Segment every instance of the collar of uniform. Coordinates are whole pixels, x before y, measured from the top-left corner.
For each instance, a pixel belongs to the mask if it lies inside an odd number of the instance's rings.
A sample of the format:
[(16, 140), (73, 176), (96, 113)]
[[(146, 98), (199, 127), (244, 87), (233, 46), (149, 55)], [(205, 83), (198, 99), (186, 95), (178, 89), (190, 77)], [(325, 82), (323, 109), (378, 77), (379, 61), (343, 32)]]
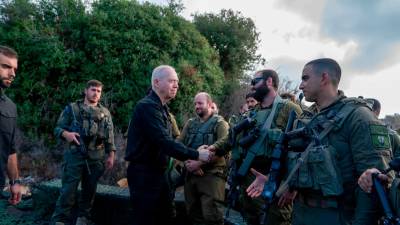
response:
[(152, 90), (148, 96), (150, 97), (148, 98), (150, 98), (156, 102), (162, 107), (162, 103), (160, 98), (156, 93), (156, 92)]
[(0, 88), (0, 100), (4, 100), (3, 101), (6, 99), (5, 96), (5, 90), (2, 88)]
[(328, 106), (321, 110), (321, 112), (329, 110), (333, 107), (337, 105), (342, 99), (346, 98), (346, 96), (345, 96), (343, 91), (342, 90), (338, 90), (338, 94), (334, 102), (332, 103)]

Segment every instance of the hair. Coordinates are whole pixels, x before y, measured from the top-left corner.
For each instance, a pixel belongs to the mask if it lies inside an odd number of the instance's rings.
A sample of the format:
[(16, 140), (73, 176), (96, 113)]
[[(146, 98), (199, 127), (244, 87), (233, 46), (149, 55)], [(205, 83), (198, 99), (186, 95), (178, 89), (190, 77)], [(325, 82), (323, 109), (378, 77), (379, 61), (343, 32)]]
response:
[(13, 58), (18, 59), (18, 55), (16, 51), (13, 49), (9, 47), (0, 45), (0, 54), (2, 54), (10, 58)]
[(279, 78), (277, 72), (273, 70), (269, 69), (266, 69), (264, 70), (259, 71), (255, 74), (261, 74), (262, 78), (265, 80), (266, 80), (270, 77), (271, 77), (273, 86), (275, 90), (278, 90), (279, 84)]
[(154, 88), (154, 83), (155, 79), (160, 79), (169, 74), (167, 73), (172, 70), (173, 71), (175, 72), (175, 70), (172, 66), (166, 65), (161, 65), (157, 67), (152, 71), (151, 83), (152, 85), (153, 90)]
[(245, 99), (252, 98), (254, 98), (255, 92), (251, 92), (247, 94), (246, 93)]
[(207, 103), (211, 103), (209, 104), (213, 103), (213, 101), (210, 95), (206, 92), (200, 92), (196, 94), (195, 97), (195, 98), (200, 95), (204, 95), (206, 98)]
[(86, 85), (86, 89), (87, 89), (91, 87), (103, 87), (103, 86), (102, 82), (92, 79), (94, 80), (89, 80)]
[(337, 87), (340, 81), (341, 75), (341, 69), (338, 63), (334, 60), (330, 58), (319, 58), (321, 59), (316, 59), (311, 61), (306, 64), (306, 66), (312, 66), (313, 71), (317, 74), (327, 73), (330, 77), (333, 85)]
[(377, 112), (381, 110), (381, 103), (376, 99), (372, 98), (369, 98), (365, 99), (365, 100), (372, 103), (372, 110), (375, 112)]

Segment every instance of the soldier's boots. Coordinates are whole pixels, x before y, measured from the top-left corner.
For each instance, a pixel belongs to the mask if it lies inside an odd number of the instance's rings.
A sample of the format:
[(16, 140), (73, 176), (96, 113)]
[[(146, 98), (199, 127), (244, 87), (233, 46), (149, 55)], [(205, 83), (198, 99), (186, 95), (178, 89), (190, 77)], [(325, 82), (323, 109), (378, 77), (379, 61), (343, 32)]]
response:
[(76, 225), (91, 225), (93, 224), (90, 220), (85, 217), (78, 217), (76, 223)]

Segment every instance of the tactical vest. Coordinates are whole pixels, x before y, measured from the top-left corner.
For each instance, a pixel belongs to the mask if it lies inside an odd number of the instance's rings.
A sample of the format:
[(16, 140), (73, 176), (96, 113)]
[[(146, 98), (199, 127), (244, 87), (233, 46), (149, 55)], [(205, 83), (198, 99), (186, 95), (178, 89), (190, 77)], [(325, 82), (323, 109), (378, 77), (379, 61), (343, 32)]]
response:
[[(187, 132), (183, 141), (185, 145), (190, 147), (196, 149), (202, 145), (210, 145), (214, 144), (217, 140), (217, 124), (224, 120), (221, 116), (215, 114), (210, 118), (206, 122), (202, 123), (199, 118), (189, 119), (187, 126)], [(211, 164), (202, 165), (202, 169), (210, 172), (218, 172), (222, 171), (221, 169), (226, 166), (225, 158), (220, 158), (219, 160)], [(220, 167), (220, 169), (216, 169)]]
[[(309, 138), (310, 133), (304, 134), (306, 136), (299, 137), (302, 141), (296, 139), (289, 142), (289, 150), (297, 149), (307, 142), (307, 147), (305, 151), (303, 145), (303, 152), (288, 151), (288, 169), (289, 173), (294, 172), (294, 175), (289, 182), (289, 186), (302, 189), (310, 189), (321, 192), (323, 196), (338, 196), (344, 193), (343, 183), (348, 182), (353, 182), (348, 180), (344, 181), (341, 173), (338, 167), (337, 157), (337, 152), (334, 146), (329, 143), (328, 133), (331, 131), (337, 131), (341, 129), (346, 119), (353, 111), (359, 107), (367, 106), (365, 102), (358, 98), (344, 98), (326, 113), (314, 115), (312, 118), (308, 117), (302, 118), (295, 122), (296, 128), (307, 127), (312, 128), (320, 138), (322, 133), (324, 134), (319, 144)], [(296, 172), (294, 171), (295, 165), (304, 160)], [(304, 157), (306, 152), (308, 152), (307, 157)]]
[[(260, 144), (264, 147), (259, 149), (259, 145), (254, 144), (247, 149), (243, 149), (243, 148), (236, 144), (233, 146), (232, 153), (232, 159), (235, 160), (243, 159), (248, 151), (251, 150), (257, 152), (256, 156), (267, 157), (267, 158), (271, 156), (272, 151), (274, 147), (277, 143), (281, 133), (283, 131), (277, 127), (276, 121), (280, 111), (285, 104), (287, 104), (287, 99), (281, 99), (278, 103), (272, 119), (271, 128), (262, 130), (262, 128), (271, 112), (272, 112), (272, 108), (270, 109), (261, 109), (257, 108), (252, 112), (256, 114), (253, 118), (257, 121), (255, 128), (259, 130), (259, 136), (265, 138), (262, 140), (256, 140), (264, 143)], [(239, 140), (247, 135), (244, 133), (238, 135), (237, 140)], [(266, 134), (262, 135), (264, 131)], [(258, 149), (252, 149), (256, 147)]]
[(84, 105), (82, 101), (76, 101), (78, 102), (71, 103), (70, 106), (73, 111), (75, 115), (76, 119), (82, 128), (83, 138), (89, 154), (89, 158), (94, 159), (102, 159), (105, 153), (104, 148), (104, 142), (112, 143), (112, 140), (108, 140), (113, 137), (109, 132), (113, 132), (111, 122), (111, 116), (109, 112), (105, 107), (100, 104), (94, 107)]

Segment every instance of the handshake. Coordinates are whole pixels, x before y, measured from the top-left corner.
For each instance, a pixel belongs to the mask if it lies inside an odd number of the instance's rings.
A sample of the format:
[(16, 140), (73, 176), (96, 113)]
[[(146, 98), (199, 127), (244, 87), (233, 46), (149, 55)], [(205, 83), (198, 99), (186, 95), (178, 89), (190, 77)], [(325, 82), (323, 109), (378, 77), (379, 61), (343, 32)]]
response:
[(215, 148), (212, 146), (202, 145), (197, 150), (199, 153), (198, 161), (199, 160), (206, 163), (211, 161), (211, 160), (215, 154)]
[(200, 153), (199, 154), (198, 160), (186, 160), (184, 163), (185, 166), (188, 172), (192, 173), (199, 176), (203, 176), (204, 174), (203, 170), (201, 168), (202, 165), (211, 161), (215, 154), (215, 152), (214, 154), (215, 148), (212, 146), (202, 145), (196, 150)]

